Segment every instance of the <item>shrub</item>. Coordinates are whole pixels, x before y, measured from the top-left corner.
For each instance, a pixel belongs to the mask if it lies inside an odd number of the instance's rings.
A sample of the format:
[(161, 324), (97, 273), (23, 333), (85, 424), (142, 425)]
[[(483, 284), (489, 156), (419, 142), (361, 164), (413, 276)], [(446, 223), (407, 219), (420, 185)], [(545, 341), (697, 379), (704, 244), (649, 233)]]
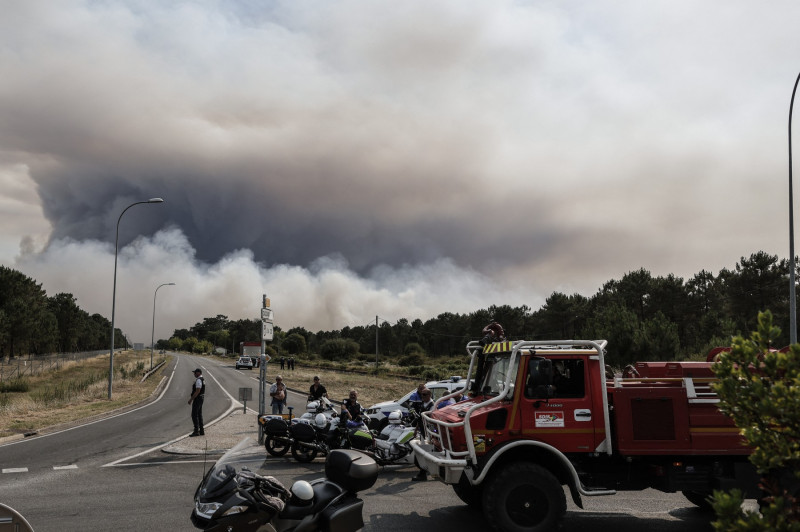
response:
[(780, 335), (780, 329), (773, 326), (771, 313), (767, 311), (758, 314), (758, 331), (751, 334), (750, 339), (734, 337), (731, 352), (721, 354), (719, 362), (712, 367), (719, 380), (713, 387), (720, 397), (720, 409), (732, 418), (754, 450), (748, 459), (763, 477), (761, 483), (764, 494), (761, 500), (761, 514), (741, 511), (742, 493), (735, 489), (729, 494), (715, 490), (713, 504), (718, 519), (712, 524), (716, 530), (733, 531), (772, 530), (800, 530), (800, 416), (800, 344), (793, 344), (787, 354), (769, 350)]
[(359, 347), (358, 343), (353, 340), (337, 338), (325, 341), (320, 348), (320, 356), (327, 360), (339, 360), (348, 359), (349, 357), (358, 353)]
[(412, 353), (402, 357), (398, 360), (398, 364), (402, 367), (417, 366), (423, 365), (425, 362), (423, 355), (417, 352)]
[(4, 393), (11, 392), (16, 392), (23, 393), (29, 391), (29, 384), (27, 380), (20, 378), (19, 378), (5, 382), (0, 382), (0, 392)]

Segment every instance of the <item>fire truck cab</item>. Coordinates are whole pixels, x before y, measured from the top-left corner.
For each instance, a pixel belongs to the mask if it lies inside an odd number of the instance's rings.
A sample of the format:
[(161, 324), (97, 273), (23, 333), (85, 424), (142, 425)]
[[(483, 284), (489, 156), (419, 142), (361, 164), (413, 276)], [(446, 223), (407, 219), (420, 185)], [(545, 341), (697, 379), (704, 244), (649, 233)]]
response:
[(712, 490), (739, 487), (752, 496), (757, 495), (757, 477), (747, 458), (750, 452), (731, 420), (717, 409), (718, 400), (710, 385), (715, 379), (709, 362), (638, 362), (628, 377), (606, 375), (606, 340), (510, 341), (489, 342), (485, 340), (466, 345), (471, 358), (469, 400), (423, 414), (424, 438), (411, 442), (418, 464), (431, 475), (452, 486), (465, 503), (482, 507), (489, 523), (498, 530), (546, 531), (556, 527), (567, 510), (563, 486), (567, 486), (575, 503), (582, 508), (582, 497), (610, 495), (622, 490), (653, 488), (668, 492), (683, 492), (692, 503), (704, 506)]

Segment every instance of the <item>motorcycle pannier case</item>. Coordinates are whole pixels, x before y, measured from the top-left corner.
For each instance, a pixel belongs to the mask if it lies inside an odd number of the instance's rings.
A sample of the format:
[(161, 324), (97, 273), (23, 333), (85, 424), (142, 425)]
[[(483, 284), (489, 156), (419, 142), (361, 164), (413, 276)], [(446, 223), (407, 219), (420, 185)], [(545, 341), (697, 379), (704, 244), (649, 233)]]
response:
[(364, 525), (362, 514), (363, 506), (363, 501), (356, 497), (347, 497), (334, 505), (327, 507), (322, 513), (322, 530), (329, 532), (348, 532), (362, 529)]
[(288, 434), (288, 425), (285, 420), (277, 418), (268, 419), (265, 425), (265, 430), (266, 434), (275, 436), (279, 436)]
[(338, 449), (330, 452), (326, 459), (325, 466), (325, 474), (328, 479), (350, 492), (355, 492), (367, 489), (373, 486), (378, 476), (379, 466), (372, 458), (356, 450)]
[(302, 442), (309, 443), (315, 441), (316, 437), (316, 433), (315, 429), (311, 425), (304, 423), (294, 423), (290, 429), (292, 437), (296, 440)]

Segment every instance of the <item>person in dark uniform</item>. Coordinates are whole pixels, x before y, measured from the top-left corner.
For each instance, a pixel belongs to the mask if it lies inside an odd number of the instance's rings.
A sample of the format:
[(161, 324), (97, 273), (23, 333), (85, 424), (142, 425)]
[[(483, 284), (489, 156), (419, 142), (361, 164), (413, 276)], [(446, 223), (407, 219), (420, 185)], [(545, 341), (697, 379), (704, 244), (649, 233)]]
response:
[(321, 384), (318, 376), (313, 377), (313, 384), (310, 386), (309, 397), (310, 400), (319, 400), (323, 397), (327, 397), (327, 391), (325, 387)]
[(194, 426), (194, 430), (189, 437), (204, 436), (204, 428), (202, 412), (202, 408), (204, 400), (205, 386), (201, 368), (198, 368), (193, 371), (195, 379), (192, 385), (192, 392), (188, 404), (192, 404), (191, 416)]

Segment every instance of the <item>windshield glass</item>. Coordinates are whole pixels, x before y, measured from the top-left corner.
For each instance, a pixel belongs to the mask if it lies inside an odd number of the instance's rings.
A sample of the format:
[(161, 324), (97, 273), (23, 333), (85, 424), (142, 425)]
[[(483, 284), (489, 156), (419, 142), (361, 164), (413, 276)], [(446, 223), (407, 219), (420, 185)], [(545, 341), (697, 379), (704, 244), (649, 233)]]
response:
[(503, 387), (509, 368), (511, 360), (511, 353), (504, 353), (491, 357), (487, 358), (485, 364), (485, 375), (481, 384), (481, 392), (487, 395), (500, 393)]
[(259, 448), (254, 437), (248, 436), (224, 454), (213, 466), (203, 481), (203, 487), (206, 491), (207, 496), (217, 492), (232, 489), (227, 485), (233, 481), (236, 470), (244, 466), (250, 465), (256, 469), (263, 461), (263, 456), (253, 455), (253, 450)]

